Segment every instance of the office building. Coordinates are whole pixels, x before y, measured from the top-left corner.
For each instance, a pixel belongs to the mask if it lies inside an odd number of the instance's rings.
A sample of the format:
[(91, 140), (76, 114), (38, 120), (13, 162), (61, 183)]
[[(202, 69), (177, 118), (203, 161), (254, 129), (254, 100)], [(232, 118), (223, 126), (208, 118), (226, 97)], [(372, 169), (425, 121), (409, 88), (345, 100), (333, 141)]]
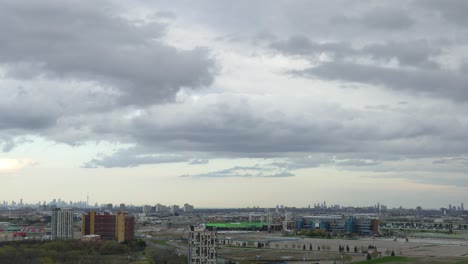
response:
[(52, 210), (51, 223), (51, 235), (52, 239), (59, 239), (66, 240), (73, 239), (73, 225), (74, 213), (73, 209), (66, 209), (56, 208)]
[(216, 231), (210, 231), (203, 228), (196, 228), (191, 225), (191, 229), (189, 233), (189, 237), (188, 241), (189, 245), (188, 264), (213, 264), (217, 263), (217, 243), (218, 245), (217, 235)]
[(187, 203), (185, 203), (183, 207), (183, 211), (186, 213), (193, 212), (194, 206)]
[(129, 215), (123, 212), (118, 212), (115, 214), (105, 213), (99, 214), (95, 212), (91, 212), (82, 215), (82, 228), (81, 232), (83, 236), (88, 235), (98, 235), (104, 240), (115, 240), (119, 242), (127, 241), (133, 239), (134, 233), (134, 217)]

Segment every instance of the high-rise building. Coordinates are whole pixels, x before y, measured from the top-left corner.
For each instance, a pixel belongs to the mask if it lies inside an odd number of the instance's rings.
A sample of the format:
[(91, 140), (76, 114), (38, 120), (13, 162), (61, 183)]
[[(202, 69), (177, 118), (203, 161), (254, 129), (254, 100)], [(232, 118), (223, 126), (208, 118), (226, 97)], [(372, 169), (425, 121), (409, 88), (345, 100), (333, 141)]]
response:
[(74, 213), (73, 209), (66, 209), (56, 208), (52, 210), (51, 225), (51, 235), (52, 239), (65, 239), (63, 240), (73, 239), (73, 225)]
[(144, 205), (142, 209), (143, 209), (142, 212), (143, 210), (143, 214), (147, 215), (146, 216), (150, 214), (151, 210), (151, 206), (149, 205)]
[(98, 235), (104, 240), (115, 240), (119, 242), (127, 241), (133, 239), (134, 233), (134, 217), (129, 215), (128, 213), (120, 212), (113, 214), (108, 213), (98, 214), (93, 211), (82, 215), (82, 228), (81, 232), (83, 236), (88, 235)]
[(173, 214), (179, 211), (179, 206), (177, 205), (172, 205), (170, 209), (171, 214)]
[(188, 264), (213, 264), (217, 263), (217, 243), (218, 245), (217, 235), (216, 231), (210, 231), (203, 228), (196, 228), (192, 225), (190, 228), (188, 243), (189, 245)]
[(183, 207), (183, 211), (187, 213), (190, 212), (192, 212), (194, 208), (194, 206), (187, 203), (185, 203)]

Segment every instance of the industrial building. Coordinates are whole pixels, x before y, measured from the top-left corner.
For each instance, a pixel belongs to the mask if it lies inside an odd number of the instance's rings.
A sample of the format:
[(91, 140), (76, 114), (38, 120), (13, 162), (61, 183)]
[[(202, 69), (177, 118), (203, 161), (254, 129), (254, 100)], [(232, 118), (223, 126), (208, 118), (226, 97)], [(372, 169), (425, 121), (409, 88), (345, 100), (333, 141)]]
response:
[(218, 242), (217, 235), (216, 231), (212, 231), (208, 230), (203, 227), (197, 228), (191, 225), (190, 229), (188, 241), (189, 246), (188, 263), (191, 264), (217, 264), (217, 248)]
[(351, 216), (337, 215), (319, 215), (315, 216), (297, 216), (295, 220), (295, 230), (310, 230), (319, 229), (324, 230), (331, 233), (340, 234), (354, 234), (362, 236), (368, 236), (373, 235), (378, 233), (379, 229), (379, 221), (376, 217), (368, 215), (355, 215)]
[(117, 212), (116, 214), (104, 213), (99, 214), (93, 211), (82, 215), (82, 231), (81, 229), (82, 236), (89, 235), (98, 235), (104, 240), (115, 240), (119, 242), (127, 241), (133, 239), (134, 235), (134, 225), (135, 221), (133, 216), (131, 216), (127, 213), (121, 212)]
[(56, 208), (52, 210), (51, 221), (51, 238), (55, 240), (57, 239), (68, 240), (73, 239), (73, 227), (74, 213), (73, 209), (66, 209)]

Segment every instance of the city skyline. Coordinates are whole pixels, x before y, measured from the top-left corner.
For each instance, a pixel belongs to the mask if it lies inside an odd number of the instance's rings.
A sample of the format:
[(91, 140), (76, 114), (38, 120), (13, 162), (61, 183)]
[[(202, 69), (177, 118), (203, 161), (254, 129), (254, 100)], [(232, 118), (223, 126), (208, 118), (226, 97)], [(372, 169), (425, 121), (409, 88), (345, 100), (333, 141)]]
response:
[[(363, 204), (357, 205), (334, 203), (327, 203), (327, 201), (322, 201), (303, 205), (290, 205), (279, 203), (272, 206), (263, 206), (255, 205), (227, 207), (203, 207), (196, 206), (195, 209), (265, 209), (286, 210), (289, 208), (308, 209), (332, 209), (355, 208), (369, 208), (373, 207), (385, 210), (390, 209), (412, 209), (435, 210), (444, 209), (463, 212), (464, 210), (464, 202), (455, 202), (437, 207), (425, 207), (418, 205), (413, 207), (403, 204), (396, 206), (395, 205), (389, 206), (387, 204), (379, 202), (372, 204)], [(160, 202), (143, 204), (139, 204), (118, 202), (89, 202), (85, 200), (74, 201), (72, 200), (63, 200), (60, 198), (55, 198), (49, 201), (43, 200), (35, 202), (29, 202), (20, 198), (19, 200), (5, 201), (7, 200), (0, 201), (0, 207), (17, 208), (32, 206), (34, 207), (49, 206), (53, 206), (67, 208), (90, 208), (103, 207), (107, 208), (111, 206), (118, 209), (151, 206), (149, 207), (161, 206), (170, 211), (172, 207), (177, 207), (177, 210), (184, 210), (185, 205), (193, 207), (189, 210), (193, 210), (194, 205), (189, 203), (188, 201), (182, 204), (170, 203), (161, 204)]]
[(467, 4), (462, 1), (407, 0), (398, 2), (281, 0), (229, 1), (133, 1), (129, 3), (48, 0), (30, 3), (7, 0), (0, 3), (0, 124), (0, 181), (2, 188), (0, 200), (42, 201), (60, 197), (67, 200), (81, 200), (90, 192), (90, 201), (143, 204), (160, 203), (191, 204), (206, 208), (289, 205), (298, 207), (325, 200), (333, 204), (365, 205), (379, 202), (392, 206), (438, 208), (453, 203), (463, 203), (468, 191), (468, 55), (468, 35)]

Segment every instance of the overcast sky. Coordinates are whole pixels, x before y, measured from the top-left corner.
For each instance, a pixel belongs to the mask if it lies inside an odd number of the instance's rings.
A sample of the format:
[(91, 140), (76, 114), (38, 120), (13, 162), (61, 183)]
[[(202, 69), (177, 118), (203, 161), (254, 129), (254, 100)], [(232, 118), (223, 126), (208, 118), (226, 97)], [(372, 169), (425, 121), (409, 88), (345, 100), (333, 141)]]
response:
[(468, 2), (460, 0), (356, 1), (260, 0), (132, 1), (119, 4), (114, 1), (29, 1), (8, 0), (0, 2), (0, 162), (1, 200), (24, 200), (31, 203), (56, 198), (67, 200), (85, 200), (88, 191), (91, 203), (176, 204), (191, 203), (197, 207), (306, 206), (326, 200), (327, 204), (362, 205), (384, 204), (394, 206), (436, 208), (466, 202), (468, 185)]

